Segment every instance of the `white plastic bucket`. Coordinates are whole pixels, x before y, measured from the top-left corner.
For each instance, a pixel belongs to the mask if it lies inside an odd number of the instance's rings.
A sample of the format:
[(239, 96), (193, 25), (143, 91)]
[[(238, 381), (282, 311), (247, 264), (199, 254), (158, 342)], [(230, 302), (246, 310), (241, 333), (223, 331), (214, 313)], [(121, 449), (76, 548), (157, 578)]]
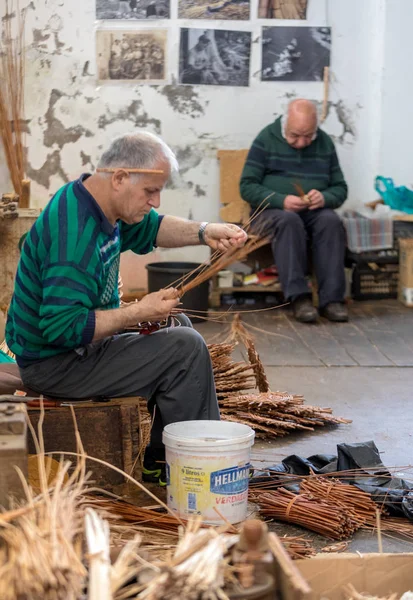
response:
[(225, 522), (220, 514), (233, 524), (243, 521), (247, 514), (249, 471), (251, 448), (254, 442), (255, 433), (250, 427), (237, 423), (221, 421), (184, 421), (166, 426), (163, 432), (163, 441), (166, 447), (167, 479), (167, 504), (180, 517), (186, 519), (191, 515), (202, 515), (205, 523), (216, 525)]

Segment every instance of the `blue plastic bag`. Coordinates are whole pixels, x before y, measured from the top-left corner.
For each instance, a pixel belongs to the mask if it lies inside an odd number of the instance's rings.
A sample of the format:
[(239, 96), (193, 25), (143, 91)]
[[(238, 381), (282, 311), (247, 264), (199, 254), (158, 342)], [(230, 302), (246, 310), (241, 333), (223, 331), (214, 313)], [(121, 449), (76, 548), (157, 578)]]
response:
[(386, 205), (395, 210), (404, 212), (409, 214), (413, 214), (413, 191), (404, 186), (395, 187), (393, 179), (380, 176), (377, 176), (375, 182), (375, 188), (383, 200)]

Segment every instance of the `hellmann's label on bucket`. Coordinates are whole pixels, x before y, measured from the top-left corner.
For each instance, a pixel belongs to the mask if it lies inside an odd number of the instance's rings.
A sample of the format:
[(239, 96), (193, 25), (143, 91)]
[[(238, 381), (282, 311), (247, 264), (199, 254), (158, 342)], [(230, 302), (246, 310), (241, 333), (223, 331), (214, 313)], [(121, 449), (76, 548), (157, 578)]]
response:
[(249, 474), (249, 464), (242, 467), (234, 467), (213, 472), (210, 476), (210, 491), (215, 494), (228, 495), (240, 493), (244, 492), (248, 490)]
[(218, 524), (223, 522), (223, 517), (233, 523), (242, 522), (246, 517), (247, 509), (249, 474), (249, 461), (228, 468), (228, 458), (231, 462), (231, 457), (222, 458), (212, 457), (208, 459), (197, 457), (182, 457), (172, 452), (168, 452), (167, 474), (168, 494), (168, 504), (180, 517), (187, 518), (191, 515), (202, 515), (205, 523)]

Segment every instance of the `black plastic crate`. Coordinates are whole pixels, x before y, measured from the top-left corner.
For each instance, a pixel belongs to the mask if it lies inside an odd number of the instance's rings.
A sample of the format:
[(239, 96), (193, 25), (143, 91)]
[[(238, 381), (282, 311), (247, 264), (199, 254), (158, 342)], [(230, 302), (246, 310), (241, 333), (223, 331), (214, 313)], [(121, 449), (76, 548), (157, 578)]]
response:
[(397, 298), (398, 290), (398, 283), (399, 273), (398, 264), (391, 263), (383, 264), (372, 263), (375, 265), (363, 264), (355, 264), (352, 276), (352, 297), (356, 300), (368, 300)]

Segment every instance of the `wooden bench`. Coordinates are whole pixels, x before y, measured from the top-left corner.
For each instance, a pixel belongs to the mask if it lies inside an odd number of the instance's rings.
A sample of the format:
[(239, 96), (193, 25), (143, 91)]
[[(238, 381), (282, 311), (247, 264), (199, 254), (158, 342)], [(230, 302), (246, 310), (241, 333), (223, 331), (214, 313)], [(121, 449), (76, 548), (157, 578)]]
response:
[[(219, 150), (217, 154), (220, 165), (220, 199), (221, 203), (220, 216), (223, 221), (240, 225), (246, 222), (250, 216), (251, 206), (241, 198), (239, 190), (239, 182), (248, 152), (245, 148), (241, 150)], [(244, 286), (218, 287), (218, 277), (213, 277), (209, 301), (211, 307), (219, 307), (221, 303), (221, 295), (239, 292), (272, 294), (282, 292), (279, 282), (269, 286), (254, 285)], [(266, 245), (250, 255), (245, 263), (253, 268), (258, 263), (261, 269), (271, 266), (274, 262), (270, 245)]]

